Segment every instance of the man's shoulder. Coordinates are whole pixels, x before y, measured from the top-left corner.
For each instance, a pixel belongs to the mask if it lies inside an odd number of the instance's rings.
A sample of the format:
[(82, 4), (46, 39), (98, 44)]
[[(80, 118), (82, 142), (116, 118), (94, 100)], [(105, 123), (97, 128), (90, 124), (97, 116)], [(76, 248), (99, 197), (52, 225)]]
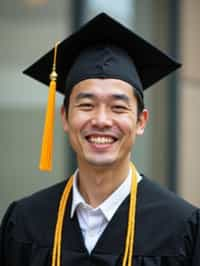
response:
[(19, 207), (20, 208), (32, 210), (35, 208), (37, 208), (37, 210), (43, 207), (44, 206), (46, 207), (56, 205), (58, 204), (61, 197), (63, 191), (65, 187), (67, 180), (65, 180), (51, 186), (40, 190), (36, 192), (17, 201), (16, 203)]
[(199, 227), (199, 218), (200, 216), (198, 208), (197, 208), (174, 193), (152, 180), (143, 176), (143, 177), (138, 187), (137, 203), (136, 238), (136, 252), (139, 254), (150, 254), (148, 253), (158, 254), (164, 256), (180, 256), (180, 250), (185, 250), (185, 246), (186, 244), (190, 250), (191, 244), (189, 243), (194, 243), (194, 232), (197, 232), (197, 223)]
[(180, 217), (180, 219), (185, 219), (189, 218), (192, 214), (194, 212), (198, 210), (198, 208), (182, 198), (178, 195), (167, 188), (152, 180), (144, 176), (143, 175), (143, 180), (142, 180), (140, 189), (141, 195), (139, 195), (141, 203), (144, 206), (152, 206), (153, 209), (158, 210), (166, 215), (169, 215), (169, 217), (173, 217), (173, 216), (177, 218)]
[(57, 213), (61, 196), (67, 182), (65, 181), (59, 183), (45, 189), (39, 191), (27, 197), (21, 199), (11, 204), (7, 211), (5, 215), (2, 223), (3, 227), (9, 229), (9, 234), (11, 234), (13, 239), (20, 243), (31, 243), (35, 241), (41, 245), (48, 246), (52, 239), (57, 216)]
[(12, 204), (12, 210), (11, 217), (13, 221), (14, 224), (19, 223), (17, 224), (24, 223), (30, 223), (33, 221), (33, 217), (35, 222), (40, 222), (42, 218), (43, 219), (47, 219), (54, 216), (56, 217), (57, 209), (58, 211), (59, 202), (67, 181), (65, 180), (49, 187), (36, 192), (28, 196), (16, 201)]

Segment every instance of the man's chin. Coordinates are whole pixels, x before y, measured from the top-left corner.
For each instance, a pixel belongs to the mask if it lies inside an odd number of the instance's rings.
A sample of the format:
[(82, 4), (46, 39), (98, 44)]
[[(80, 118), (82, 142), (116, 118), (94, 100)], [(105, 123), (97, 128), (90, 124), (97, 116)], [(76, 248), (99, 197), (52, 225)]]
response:
[(93, 165), (95, 167), (107, 167), (113, 165), (116, 161), (115, 159), (111, 158), (88, 158), (87, 161), (91, 166)]

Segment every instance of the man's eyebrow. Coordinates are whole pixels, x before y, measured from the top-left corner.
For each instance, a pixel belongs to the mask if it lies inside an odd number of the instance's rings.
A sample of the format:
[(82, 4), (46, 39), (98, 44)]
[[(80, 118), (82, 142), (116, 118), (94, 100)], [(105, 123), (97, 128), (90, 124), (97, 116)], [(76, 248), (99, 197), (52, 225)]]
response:
[(130, 99), (127, 95), (123, 94), (112, 94), (111, 97), (116, 100), (121, 100), (127, 103), (128, 104), (130, 104)]
[(74, 99), (79, 100), (86, 98), (91, 98), (89, 99), (94, 98), (94, 95), (92, 93), (88, 93), (80, 92), (76, 97), (76, 98)]

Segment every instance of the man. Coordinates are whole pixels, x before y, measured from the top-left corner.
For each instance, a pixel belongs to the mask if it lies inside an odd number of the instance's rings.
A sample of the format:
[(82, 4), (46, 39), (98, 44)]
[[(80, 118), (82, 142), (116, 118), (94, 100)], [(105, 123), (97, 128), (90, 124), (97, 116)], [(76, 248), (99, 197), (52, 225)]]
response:
[[(52, 65), (51, 61), (54, 53), (53, 73), (51, 76), (50, 91), (46, 124), (47, 133), (44, 134), (41, 168), (50, 169), (51, 165), (49, 157), (51, 153), (50, 132), (52, 125), (52, 113), (54, 93), (57, 78), (57, 90), (65, 94), (65, 100), (61, 110), (61, 114), (64, 131), (68, 134), (72, 146), (77, 156), (78, 168), (72, 177), (61, 183), (12, 204), (9, 208), (4, 218), (1, 229), (0, 254), (0, 265), (8, 266), (29, 265), (34, 266), (57, 265), (90, 265), (101, 266), (105, 265), (164, 266), (186, 265), (195, 266), (200, 265), (200, 215), (199, 210), (173, 194), (155, 184), (139, 173), (130, 161), (131, 150), (137, 135), (142, 135), (148, 119), (148, 112), (144, 107), (142, 91), (180, 66), (179, 64), (105, 14), (100, 14), (86, 25), (78, 32), (71, 36), (25, 71), (26, 74), (48, 85), (48, 74)], [(55, 72), (57, 68), (58, 78)]]

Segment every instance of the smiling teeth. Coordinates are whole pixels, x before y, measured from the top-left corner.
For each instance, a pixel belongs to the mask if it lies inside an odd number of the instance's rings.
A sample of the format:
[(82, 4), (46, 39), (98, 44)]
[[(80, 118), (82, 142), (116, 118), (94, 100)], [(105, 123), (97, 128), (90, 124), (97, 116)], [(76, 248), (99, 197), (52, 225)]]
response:
[(90, 140), (90, 142), (97, 144), (109, 144), (113, 142), (114, 142), (113, 138), (107, 137), (92, 137), (88, 140)]

